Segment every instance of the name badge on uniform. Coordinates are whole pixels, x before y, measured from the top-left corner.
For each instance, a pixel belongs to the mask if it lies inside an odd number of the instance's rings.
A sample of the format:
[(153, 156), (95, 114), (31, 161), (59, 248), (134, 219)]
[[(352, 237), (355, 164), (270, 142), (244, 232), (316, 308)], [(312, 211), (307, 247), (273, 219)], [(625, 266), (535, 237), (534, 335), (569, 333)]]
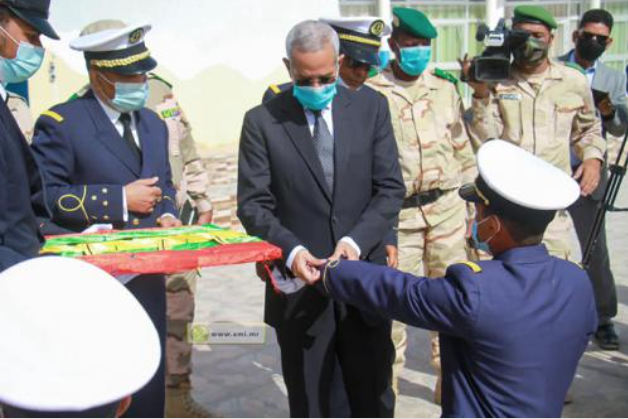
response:
[(497, 95), (497, 99), (500, 100), (520, 100), (522, 99), (522, 95), (519, 93), (502, 93)]
[(180, 144), (185, 135), (185, 129), (181, 120), (182, 113), (176, 100), (172, 99), (167, 99), (156, 107), (156, 111), (166, 123), (169, 134), (169, 142), (170, 154), (175, 157), (178, 157), (181, 153)]

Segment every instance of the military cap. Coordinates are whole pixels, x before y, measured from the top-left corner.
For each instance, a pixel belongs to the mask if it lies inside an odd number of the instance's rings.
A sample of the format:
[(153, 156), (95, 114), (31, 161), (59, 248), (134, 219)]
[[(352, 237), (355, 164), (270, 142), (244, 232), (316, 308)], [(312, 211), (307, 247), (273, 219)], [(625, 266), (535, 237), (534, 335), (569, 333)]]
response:
[(23, 410), (42, 412), (80, 412), (118, 402), (144, 387), (157, 371), (161, 356), (158, 333), (148, 315), (132, 294), (116, 279), (102, 270), (82, 260), (58, 257), (32, 259), (13, 266), (0, 274), (0, 334), (3, 340), (0, 349), (0, 404)]
[(419, 38), (432, 39), (436, 38), (438, 34), (436, 29), (425, 14), (418, 10), (411, 8), (397, 7), (393, 9), (393, 27), (401, 30), (411, 35)]
[(497, 212), (519, 221), (525, 221), (536, 214), (545, 215), (551, 220), (556, 210), (562, 210), (567, 208), (577, 200), (580, 194), (580, 188), (576, 181), (560, 169), (517, 146), (505, 141), (496, 139), (485, 143), (478, 152), (477, 161), (479, 175), (475, 183), (464, 185), (460, 190), (460, 196), (467, 201), (471, 202), (480, 203), (492, 208)]
[(23, 20), (38, 31), (40, 33), (52, 39), (58, 40), (60, 38), (48, 21), (49, 16), (50, 0), (0, 0), (0, 5), (5, 6), (18, 17)]
[(532, 5), (522, 5), (515, 7), (514, 12), (513, 23), (538, 23), (546, 26), (552, 30), (558, 27), (557, 23), (551, 12), (544, 8), (544, 7)]
[(150, 24), (143, 24), (127, 25), (123, 22), (115, 20), (102, 20), (93, 23), (84, 28), (79, 37), (71, 41), (70, 46), (73, 50), (83, 51), (88, 64), (102, 70), (109, 71), (123, 75), (144, 74), (156, 68), (157, 63), (146, 46), (144, 40), (145, 35), (153, 28)]
[(390, 35), (391, 29), (382, 19), (374, 17), (349, 17), (345, 18), (321, 18), (320, 21), (329, 24), (338, 34), (340, 41), (341, 53), (342, 53), (359, 62), (374, 66), (380, 66), (379, 50), (382, 44), (381, 38)]

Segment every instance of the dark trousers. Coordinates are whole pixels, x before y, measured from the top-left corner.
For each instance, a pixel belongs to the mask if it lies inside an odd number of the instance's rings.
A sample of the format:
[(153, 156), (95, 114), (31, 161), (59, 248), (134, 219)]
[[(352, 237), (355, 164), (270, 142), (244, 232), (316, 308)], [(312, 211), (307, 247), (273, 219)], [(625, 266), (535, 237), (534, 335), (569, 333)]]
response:
[(163, 418), (165, 413), (165, 353), (166, 331), (166, 304), (165, 277), (161, 275), (141, 275), (126, 284), (127, 289), (134, 295), (146, 311), (159, 333), (161, 350), (161, 358), (158, 370), (148, 384), (132, 396), (132, 404), (123, 417), (132, 418)]
[[(587, 271), (593, 286), (597, 308), (599, 325), (607, 325), (612, 323), (611, 319), (617, 315), (618, 306), (615, 282), (610, 266), (610, 261), (607, 246), (605, 223), (601, 229), (597, 244), (593, 252), (588, 270)], [(584, 251), (596, 214), (598, 202), (588, 197), (581, 197), (576, 203), (569, 208), (569, 212), (573, 220), (581, 248)]]
[(392, 365), (394, 358), (394, 347), (391, 340), (391, 322), (380, 318), (373, 322), (365, 321), (363, 313), (354, 307), (336, 303), (321, 296), (316, 307), (305, 316), (283, 321), (276, 330), (281, 352), (282, 369), (288, 392), (291, 417), (394, 417), (395, 397), (391, 387)]

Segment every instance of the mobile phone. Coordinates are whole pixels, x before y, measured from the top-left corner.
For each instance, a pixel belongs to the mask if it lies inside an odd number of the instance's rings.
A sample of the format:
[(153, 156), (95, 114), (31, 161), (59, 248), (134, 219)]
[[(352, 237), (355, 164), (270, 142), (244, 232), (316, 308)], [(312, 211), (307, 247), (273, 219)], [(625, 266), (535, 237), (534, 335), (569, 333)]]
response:
[(593, 96), (596, 107), (598, 106), (601, 101), (607, 98), (609, 98), (609, 92), (601, 91), (596, 89), (592, 89)]

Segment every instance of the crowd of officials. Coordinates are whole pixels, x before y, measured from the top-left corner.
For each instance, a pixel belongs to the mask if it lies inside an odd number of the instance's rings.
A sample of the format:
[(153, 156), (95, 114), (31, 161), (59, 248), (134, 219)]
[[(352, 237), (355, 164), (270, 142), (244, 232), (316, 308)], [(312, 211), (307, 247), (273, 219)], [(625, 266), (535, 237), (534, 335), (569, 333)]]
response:
[[(599, 61), (612, 42), (613, 16), (601, 8), (585, 12), (573, 34), (574, 49), (562, 57), (549, 57), (557, 24), (550, 12), (539, 6), (517, 6), (511, 28), (526, 33), (526, 41), (513, 51), (509, 78), (488, 83), (473, 78), (473, 60), (461, 57), (462, 76), (474, 93), (469, 107), (462, 104), (461, 81), (446, 71), (430, 66), (437, 29), (422, 11), (395, 7), (391, 23), (375, 17), (308, 20), (295, 25), (287, 35), (285, 65), (291, 82), (270, 86), (261, 103), (244, 116), (238, 164), (238, 216), (247, 232), (282, 248), (284, 258), (258, 267), (258, 275), (266, 282), (265, 321), (276, 330), (291, 417), (393, 417), (399, 375), (404, 365), (408, 325), (432, 330), (431, 358), (438, 377), (434, 397), (446, 416), (560, 416), (580, 358), (591, 338), (604, 350), (618, 350), (620, 341), (613, 324), (618, 301), (603, 227), (587, 267), (578, 266), (569, 241), (573, 229), (584, 248), (607, 181), (607, 133), (619, 137), (627, 131), (626, 76)], [(69, 47), (84, 54), (90, 84), (30, 122), (26, 102), (2, 86), (25, 81), (41, 67), (44, 55), (40, 35), (59, 39), (48, 21), (50, 0), (0, 0), (0, 124), (0, 313), (0, 413), (6, 417), (207, 417), (213, 414), (191, 398), (191, 346), (186, 334), (193, 317), (196, 272), (114, 278), (87, 264), (60, 258), (36, 258), (45, 235), (211, 223), (212, 216), (208, 176), (194, 145), (190, 127), (167, 82), (152, 72), (158, 65), (143, 40), (150, 28), (106, 19), (88, 25)], [(386, 37), (394, 60), (380, 50)]]

